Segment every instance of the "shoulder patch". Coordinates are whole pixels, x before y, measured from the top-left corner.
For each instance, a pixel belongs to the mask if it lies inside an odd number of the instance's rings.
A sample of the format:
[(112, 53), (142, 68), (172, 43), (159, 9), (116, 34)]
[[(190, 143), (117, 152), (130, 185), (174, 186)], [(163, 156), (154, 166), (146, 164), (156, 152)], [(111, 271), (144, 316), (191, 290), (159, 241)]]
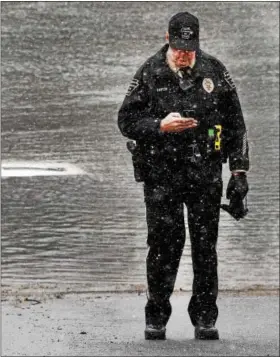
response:
[(228, 71), (227, 70), (223, 72), (224, 78), (229, 85), (232, 89), (235, 89), (236, 87)]
[(140, 83), (138, 79), (134, 78), (133, 78), (131, 82), (127, 91), (126, 96), (130, 96), (133, 92), (139, 85), (139, 83)]

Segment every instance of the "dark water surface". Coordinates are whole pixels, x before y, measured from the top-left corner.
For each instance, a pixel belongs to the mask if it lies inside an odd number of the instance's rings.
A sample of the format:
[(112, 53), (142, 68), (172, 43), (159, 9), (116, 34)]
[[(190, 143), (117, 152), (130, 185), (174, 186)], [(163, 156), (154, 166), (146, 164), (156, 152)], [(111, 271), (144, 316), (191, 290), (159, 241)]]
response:
[[(251, 168), (249, 175), (250, 191), (248, 198), (250, 213), (246, 219), (238, 223), (222, 211), (218, 246), (220, 282), (221, 289), (239, 289), (257, 287), (276, 288), (279, 282), (279, 25), (279, 2), (189, 2), (3, 2), (1, 6), (2, 135), (2, 160), (9, 162), (19, 160), (68, 162), (77, 165), (88, 173), (82, 176), (2, 177), (2, 284), (13, 286), (38, 283), (48, 287), (57, 284), (62, 288), (88, 290), (136, 288), (145, 285), (146, 228), (142, 186), (134, 182), (130, 156), (125, 147), (126, 140), (117, 129), (117, 113), (131, 78), (140, 65), (163, 45), (168, 20), (176, 11), (188, 10), (199, 17), (201, 25), (201, 43), (204, 50), (217, 57), (227, 66), (236, 83), (247, 125), (250, 144)], [(177, 288), (190, 289), (192, 280), (190, 245), (187, 241), (176, 285)], [(226, 186), (229, 174), (225, 165), (224, 176)]]

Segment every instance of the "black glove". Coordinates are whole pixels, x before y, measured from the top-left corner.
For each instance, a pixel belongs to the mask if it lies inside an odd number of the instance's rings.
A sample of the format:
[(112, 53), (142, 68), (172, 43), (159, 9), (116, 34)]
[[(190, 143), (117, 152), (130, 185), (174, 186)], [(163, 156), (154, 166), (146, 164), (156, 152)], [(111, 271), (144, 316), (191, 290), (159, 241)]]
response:
[(247, 179), (246, 172), (238, 172), (240, 173), (236, 173), (232, 174), (227, 187), (226, 194), (226, 198), (230, 200), (232, 199), (236, 199), (238, 198), (242, 200), (246, 197), (247, 194), (249, 189)]
[(229, 205), (222, 204), (221, 207), (237, 220), (243, 218), (247, 215), (248, 211), (247, 207), (244, 206), (243, 200), (246, 196), (249, 189), (246, 175), (245, 171), (241, 173), (236, 173), (232, 175), (229, 181), (226, 193), (226, 197), (230, 200)]

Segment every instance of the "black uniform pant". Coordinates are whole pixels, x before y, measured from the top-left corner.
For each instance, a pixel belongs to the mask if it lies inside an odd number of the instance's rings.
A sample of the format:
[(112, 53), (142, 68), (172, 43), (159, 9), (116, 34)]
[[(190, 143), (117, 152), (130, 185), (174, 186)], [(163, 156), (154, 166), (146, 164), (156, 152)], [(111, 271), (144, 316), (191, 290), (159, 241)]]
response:
[(148, 229), (148, 236), (147, 243), (149, 247), (146, 264), (147, 269), (148, 299), (145, 309), (146, 324), (166, 325), (170, 317), (172, 309), (169, 299), (172, 294), (185, 241), (184, 203), (187, 207), (189, 232), (190, 237), (193, 268), (193, 276), (192, 296), (188, 308), (191, 321), (194, 326), (201, 322), (207, 324), (215, 324), (218, 314), (218, 309), (216, 303), (218, 292), (217, 259), (216, 245), (217, 241), (222, 189), (222, 184), (220, 180), (218, 183), (209, 186), (192, 192), (184, 192), (167, 186), (153, 185), (144, 185), (144, 194), (146, 206), (146, 214)]

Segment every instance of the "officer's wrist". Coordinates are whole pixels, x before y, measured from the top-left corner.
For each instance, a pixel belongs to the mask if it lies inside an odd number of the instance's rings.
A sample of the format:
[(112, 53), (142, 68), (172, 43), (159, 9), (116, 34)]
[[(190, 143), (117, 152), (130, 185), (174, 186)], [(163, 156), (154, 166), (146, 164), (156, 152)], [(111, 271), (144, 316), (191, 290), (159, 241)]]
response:
[(235, 170), (230, 173), (234, 176), (246, 176), (246, 171), (244, 170)]

